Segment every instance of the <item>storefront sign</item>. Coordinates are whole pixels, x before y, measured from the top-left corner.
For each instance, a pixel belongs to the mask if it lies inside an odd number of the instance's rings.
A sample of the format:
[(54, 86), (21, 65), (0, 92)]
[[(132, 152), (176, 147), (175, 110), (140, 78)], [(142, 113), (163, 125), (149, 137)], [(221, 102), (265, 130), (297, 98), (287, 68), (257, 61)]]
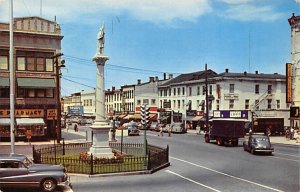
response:
[(83, 110), (83, 106), (68, 106), (68, 115), (83, 115), (84, 111)]
[(224, 94), (224, 100), (238, 100), (239, 98), (240, 97), (236, 94)]
[(47, 112), (47, 120), (54, 120), (55, 119), (56, 121), (57, 117), (57, 109), (48, 109)]
[(300, 107), (298, 107), (292, 106), (294, 107), (290, 107), (290, 117), (293, 118), (299, 118), (300, 116)]
[(214, 118), (239, 118), (248, 119), (248, 111), (246, 110), (222, 110), (218, 111), (214, 111), (213, 114)]
[(286, 103), (291, 103), (292, 101), (292, 76), (293, 74), (292, 69), (293, 71), (292, 67), (293, 67), (291, 63), (287, 63), (286, 66)]
[[(15, 112), (15, 117), (44, 117), (44, 110), (42, 109), (16, 109)], [(0, 109), (0, 117), (9, 117), (10, 115), (10, 110), (6, 109)]]

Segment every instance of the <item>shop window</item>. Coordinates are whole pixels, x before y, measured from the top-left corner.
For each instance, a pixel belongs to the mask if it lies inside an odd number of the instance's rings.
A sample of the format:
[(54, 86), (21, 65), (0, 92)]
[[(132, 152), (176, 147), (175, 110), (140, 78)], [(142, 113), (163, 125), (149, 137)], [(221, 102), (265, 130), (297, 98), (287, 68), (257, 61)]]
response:
[(45, 96), (45, 90), (43, 89), (38, 89), (37, 92), (37, 97), (42, 98), (46, 97)]
[(8, 70), (8, 57), (6, 56), (0, 56), (0, 70)]
[(28, 89), (27, 92), (27, 97), (31, 98), (35, 97), (35, 90), (33, 89)]
[(45, 71), (44, 58), (37, 58), (36, 63), (36, 70), (39, 71)]
[(0, 88), (0, 98), (9, 98), (9, 88)]
[(32, 71), (36, 70), (35, 69), (35, 67), (34, 58), (32, 57), (28, 57), (27, 59), (27, 63), (26, 64), (27, 70)]
[(54, 89), (46, 89), (46, 97), (49, 98), (53, 98), (54, 96)]
[(17, 70), (21, 71), (25, 70), (25, 57), (18, 57), (17, 60)]

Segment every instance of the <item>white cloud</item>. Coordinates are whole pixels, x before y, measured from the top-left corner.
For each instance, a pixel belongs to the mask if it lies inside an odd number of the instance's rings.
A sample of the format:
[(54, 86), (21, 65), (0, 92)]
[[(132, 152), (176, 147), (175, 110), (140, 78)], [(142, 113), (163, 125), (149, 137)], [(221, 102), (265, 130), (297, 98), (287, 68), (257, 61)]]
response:
[(298, 3), (300, 3), (300, 0), (294, 0)]
[(254, 1), (252, 0), (220, 0), (218, 1), (223, 2), (229, 4), (243, 4), (248, 3)]
[(246, 5), (238, 5), (232, 6), (226, 10), (224, 16), (231, 19), (242, 21), (252, 21), (256, 20), (265, 22), (270, 21), (274, 21), (282, 17), (282, 14), (280, 13), (275, 12), (271, 6), (261, 6), (257, 7), (249, 4), (244, 4)]
[[(182, 1), (166, 0), (148, 0), (146, 1), (136, 0), (76, 0), (72, 1), (68, 0), (42, 0), (42, 12), (43, 17), (53, 19), (56, 15), (60, 20), (69, 21), (75, 21), (79, 19), (84, 19), (84, 15), (92, 14), (102, 16), (106, 13), (111, 13), (117, 15), (125, 12), (139, 20), (144, 20), (156, 23), (166, 23), (171, 22), (174, 20), (193, 21), (200, 16), (211, 11), (209, 0), (186, 0)], [(32, 16), (36, 16), (40, 15), (40, 1), (34, 0), (14, 0), (14, 17)], [(0, 0), (0, 21), (4, 20), (8, 21), (8, 4), (9, 0)]]

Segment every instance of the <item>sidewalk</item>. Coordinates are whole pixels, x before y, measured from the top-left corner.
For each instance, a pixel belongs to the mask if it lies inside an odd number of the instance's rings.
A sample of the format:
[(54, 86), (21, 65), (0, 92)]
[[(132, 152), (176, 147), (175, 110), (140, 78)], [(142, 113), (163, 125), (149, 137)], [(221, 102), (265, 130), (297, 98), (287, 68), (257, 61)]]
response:
[[(295, 140), (288, 140), (284, 137), (286, 136), (270, 136), (270, 139), (271, 143), (276, 144), (282, 144), (289, 145), (300, 146), (300, 143), (296, 143), (298, 142)], [(199, 130), (188, 130), (187, 132), (191, 134), (195, 134), (204, 135), (204, 132), (201, 131), (200, 134), (199, 134)], [(245, 139), (249, 137), (247, 136), (246, 136)]]

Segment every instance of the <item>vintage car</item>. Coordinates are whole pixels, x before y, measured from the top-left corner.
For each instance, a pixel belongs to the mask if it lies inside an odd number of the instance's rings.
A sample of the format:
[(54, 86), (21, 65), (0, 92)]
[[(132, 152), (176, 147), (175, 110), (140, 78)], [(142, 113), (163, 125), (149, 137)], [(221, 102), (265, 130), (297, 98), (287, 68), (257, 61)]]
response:
[(179, 123), (174, 123), (170, 126), (172, 126), (172, 132), (175, 133), (186, 133), (187, 131), (185, 128), (184, 123), (177, 122)]
[(24, 155), (16, 154), (0, 154), (0, 189), (19, 188), (24, 188), (28, 187), (33, 188), (39, 188), (43, 191), (51, 192), (55, 190), (58, 185), (67, 185), (71, 186), (68, 176), (64, 167), (59, 165), (34, 164), (33, 162)]
[(274, 151), (274, 149), (271, 144), (268, 136), (262, 135), (253, 135), (251, 134), (248, 141), (244, 141), (243, 143), (243, 147), (245, 151), (248, 151), (252, 153), (253, 154), (257, 153), (255, 152), (260, 152), (267, 153), (271, 156)]
[(131, 123), (127, 123), (123, 124), (125, 130), (126, 128), (128, 131), (128, 135), (132, 136), (133, 135), (139, 135), (140, 129), (139, 131), (138, 124), (134, 122), (129, 122)]

